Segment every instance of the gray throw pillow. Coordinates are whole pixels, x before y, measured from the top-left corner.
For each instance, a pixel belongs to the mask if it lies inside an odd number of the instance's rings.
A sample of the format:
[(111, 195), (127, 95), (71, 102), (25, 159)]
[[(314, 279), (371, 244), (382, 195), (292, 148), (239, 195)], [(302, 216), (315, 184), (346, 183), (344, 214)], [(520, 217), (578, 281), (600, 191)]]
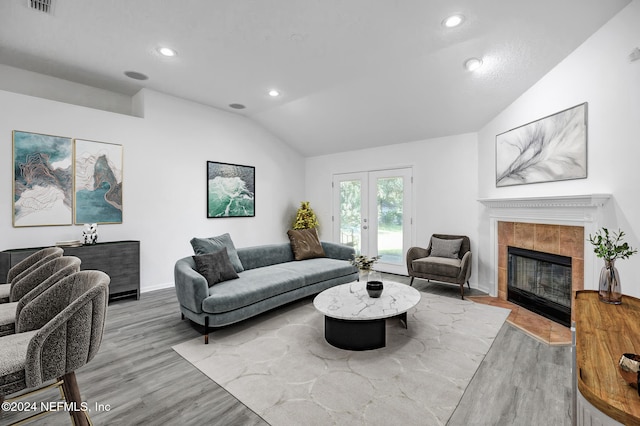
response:
[(207, 281), (209, 287), (210, 287), (217, 283), (229, 280), (239, 278), (229, 259), (226, 248), (223, 248), (215, 252), (201, 255), (192, 256), (196, 265), (197, 270)]
[(239, 258), (235, 247), (229, 234), (226, 233), (222, 235), (208, 238), (193, 238), (190, 242), (196, 255), (208, 254), (226, 247), (228, 256), (236, 272), (241, 272), (245, 270)]
[(325, 253), (319, 239), (316, 229), (303, 229), (301, 230), (289, 230), (287, 234), (290, 240), (290, 244), (294, 255), (295, 260), (302, 260), (321, 257), (326, 257)]
[(430, 256), (448, 258), (459, 258), (459, 252), (463, 239), (454, 239), (448, 240), (435, 237), (431, 237), (431, 251)]

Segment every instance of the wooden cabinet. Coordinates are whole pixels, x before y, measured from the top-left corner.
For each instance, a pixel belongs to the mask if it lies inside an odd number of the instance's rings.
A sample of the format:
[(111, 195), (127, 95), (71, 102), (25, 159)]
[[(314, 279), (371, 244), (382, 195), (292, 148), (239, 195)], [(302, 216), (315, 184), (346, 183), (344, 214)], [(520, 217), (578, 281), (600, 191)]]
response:
[[(110, 300), (126, 297), (135, 297), (139, 300), (140, 286), (140, 241), (118, 241), (101, 243), (76, 247), (64, 247), (64, 255), (77, 257), (81, 259), (81, 270), (101, 270), (110, 276), (109, 296)], [(22, 260), (43, 247), (35, 248), (13, 249), (0, 252), (0, 277), (6, 278), (9, 269)]]

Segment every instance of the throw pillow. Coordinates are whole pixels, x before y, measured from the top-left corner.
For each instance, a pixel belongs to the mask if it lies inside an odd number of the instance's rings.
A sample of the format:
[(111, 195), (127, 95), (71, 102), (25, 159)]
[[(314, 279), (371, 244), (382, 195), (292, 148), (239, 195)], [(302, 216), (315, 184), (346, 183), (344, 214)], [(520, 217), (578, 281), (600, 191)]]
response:
[(225, 247), (215, 252), (201, 255), (192, 256), (196, 265), (196, 268), (199, 273), (204, 276), (207, 281), (209, 287), (210, 287), (217, 283), (229, 280), (239, 278), (230, 260)]
[(431, 237), (431, 251), (430, 256), (438, 257), (451, 258), (458, 258), (461, 245), (463, 240), (461, 239), (451, 239), (451, 240), (436, 238), (438, 237)]
[(295, 260), (301, 260), (321, 257), (325, 257), (324, 251), (318, 237), (317, 230), (315, 229), (303, 229), (301, 230), (290, 230), (287, 232)]
[(241, 272), (245, 270), (239, 258), (235, 247), (229, 234), (226, 233), (222, 235), (208, 238), (193, 238), (190, 242), (196, 255), (208, 254), (226, 247), (228, 256), (236, 272)]

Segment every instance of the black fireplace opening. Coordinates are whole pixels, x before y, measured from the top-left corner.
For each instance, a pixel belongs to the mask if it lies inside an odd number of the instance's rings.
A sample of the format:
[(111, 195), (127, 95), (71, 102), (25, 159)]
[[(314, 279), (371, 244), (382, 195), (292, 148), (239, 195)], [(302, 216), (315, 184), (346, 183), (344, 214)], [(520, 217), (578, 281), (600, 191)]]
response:
[(571, 257), (513, 247), (508, 247), (507, 300), (517, 304), (554, 321), (569, 327), (571, 320), (572, 264)]

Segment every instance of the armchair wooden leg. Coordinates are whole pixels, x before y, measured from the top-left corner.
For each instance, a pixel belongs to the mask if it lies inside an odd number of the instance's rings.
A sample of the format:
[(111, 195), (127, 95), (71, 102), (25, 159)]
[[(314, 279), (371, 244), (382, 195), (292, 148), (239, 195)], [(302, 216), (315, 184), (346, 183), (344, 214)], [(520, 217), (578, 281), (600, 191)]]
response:
[(467, 285), (470, 290), (470, 285), (469, 281), (467, 281)]
[(412, 286), (413, 282), (415, 277), (412, 276), (410, 282), (410, 286)]
[(70, 412), (74, 426), (89, 426), (90, 424), (86, 411), (81, 410), (82, 402), (80, 391), (76, 379), (75, 373), (73, 371), (62, 376), (63, 384), (62, 384), (66, 402), (72, 407), (76, 409)]
[(461, 299), (464, 300), (464, 284), (463, 282), (460, 286)]

